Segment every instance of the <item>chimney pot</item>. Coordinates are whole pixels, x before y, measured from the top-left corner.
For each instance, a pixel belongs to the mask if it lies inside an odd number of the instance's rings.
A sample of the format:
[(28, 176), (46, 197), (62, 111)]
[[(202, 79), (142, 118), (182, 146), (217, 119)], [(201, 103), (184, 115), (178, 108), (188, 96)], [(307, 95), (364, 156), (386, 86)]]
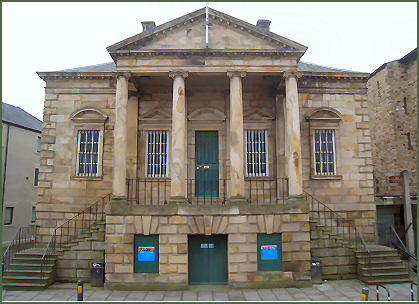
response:
[(153, 21), (145, 21), (141, 22), (143, 28), (143, 32), (153, 30), (156, 26), (155, 22)]
[(257, 22), (256, 26), (261, 29), (266, 31), (270, 31), (270, 25), (271, 21), (266, 19), (259, 19)]

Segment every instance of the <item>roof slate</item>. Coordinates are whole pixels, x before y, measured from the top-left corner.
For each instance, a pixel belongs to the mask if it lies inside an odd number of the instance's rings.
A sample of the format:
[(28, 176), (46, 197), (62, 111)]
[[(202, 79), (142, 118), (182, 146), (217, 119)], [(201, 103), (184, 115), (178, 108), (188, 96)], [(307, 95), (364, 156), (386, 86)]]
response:
[[(350, 70), (340, 69), (319, 65), (317, 65), (301, 61), (298, 64), (298, 71), (305, 72), (310, 72), (333, 73), (361, 73), (359, 72)], [(98, 64), (89, 66), (85, 66), (76, 68), (61, 70), (56, 72), (76, 72), (80, 73), (89, 72), (116, 72), (116, 66), (114, 62), (110, 62), (108, 63)]]
[(8, 123), (23, 127), (29, 129), (41, 132), (42, 130), (42, 121), (41, 121), (27, 112), (20, 108), (6, 103), (2, 103), (2, 121)]

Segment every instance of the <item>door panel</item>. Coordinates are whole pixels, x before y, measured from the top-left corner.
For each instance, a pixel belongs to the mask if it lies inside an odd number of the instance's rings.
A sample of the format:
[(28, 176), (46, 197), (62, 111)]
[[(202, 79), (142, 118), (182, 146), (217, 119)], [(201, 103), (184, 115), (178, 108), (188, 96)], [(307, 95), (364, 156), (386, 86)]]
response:
[(190, 235), (188, 240), (189, 284), (226, 284), (228, 279), (227, 268), (227, 237), (224, 235), (212, 235), (208, 236), (202, 235)]
[(218, 197), (219, 191), (219, 184), (218, 177), (219, 179), (218, 157), (218, 131), (196, 131), (195, 136), (195, 197)]

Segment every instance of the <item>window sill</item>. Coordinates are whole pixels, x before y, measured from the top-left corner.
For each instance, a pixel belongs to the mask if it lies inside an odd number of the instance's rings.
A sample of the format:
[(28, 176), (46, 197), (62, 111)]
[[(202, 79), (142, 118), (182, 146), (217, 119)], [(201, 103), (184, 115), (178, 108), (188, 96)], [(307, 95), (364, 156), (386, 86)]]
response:
[(99, 181), (103, 179), (103, 176), (88, 177), (78, 176), (71, 176), (70, 179), (73, 180), (84, 180)]
[(343, 176), (339, 175), (325, 176), (315, 175), (311, 175), (311, 179), (314, 180), (341, 180)]
[(244, 179), (247, 180), (260, 180), (273, 181), (277, 178), (270, 176), (245, 176)]

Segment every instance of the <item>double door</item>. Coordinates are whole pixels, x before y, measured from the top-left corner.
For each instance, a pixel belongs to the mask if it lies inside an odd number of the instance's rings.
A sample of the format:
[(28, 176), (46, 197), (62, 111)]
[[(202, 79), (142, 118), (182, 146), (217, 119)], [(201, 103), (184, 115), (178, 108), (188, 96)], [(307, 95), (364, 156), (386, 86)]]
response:
[(227, 271), (227, 235), (190, 235), (188, 240), (189, 284), (226, 284), (228, 276)]

